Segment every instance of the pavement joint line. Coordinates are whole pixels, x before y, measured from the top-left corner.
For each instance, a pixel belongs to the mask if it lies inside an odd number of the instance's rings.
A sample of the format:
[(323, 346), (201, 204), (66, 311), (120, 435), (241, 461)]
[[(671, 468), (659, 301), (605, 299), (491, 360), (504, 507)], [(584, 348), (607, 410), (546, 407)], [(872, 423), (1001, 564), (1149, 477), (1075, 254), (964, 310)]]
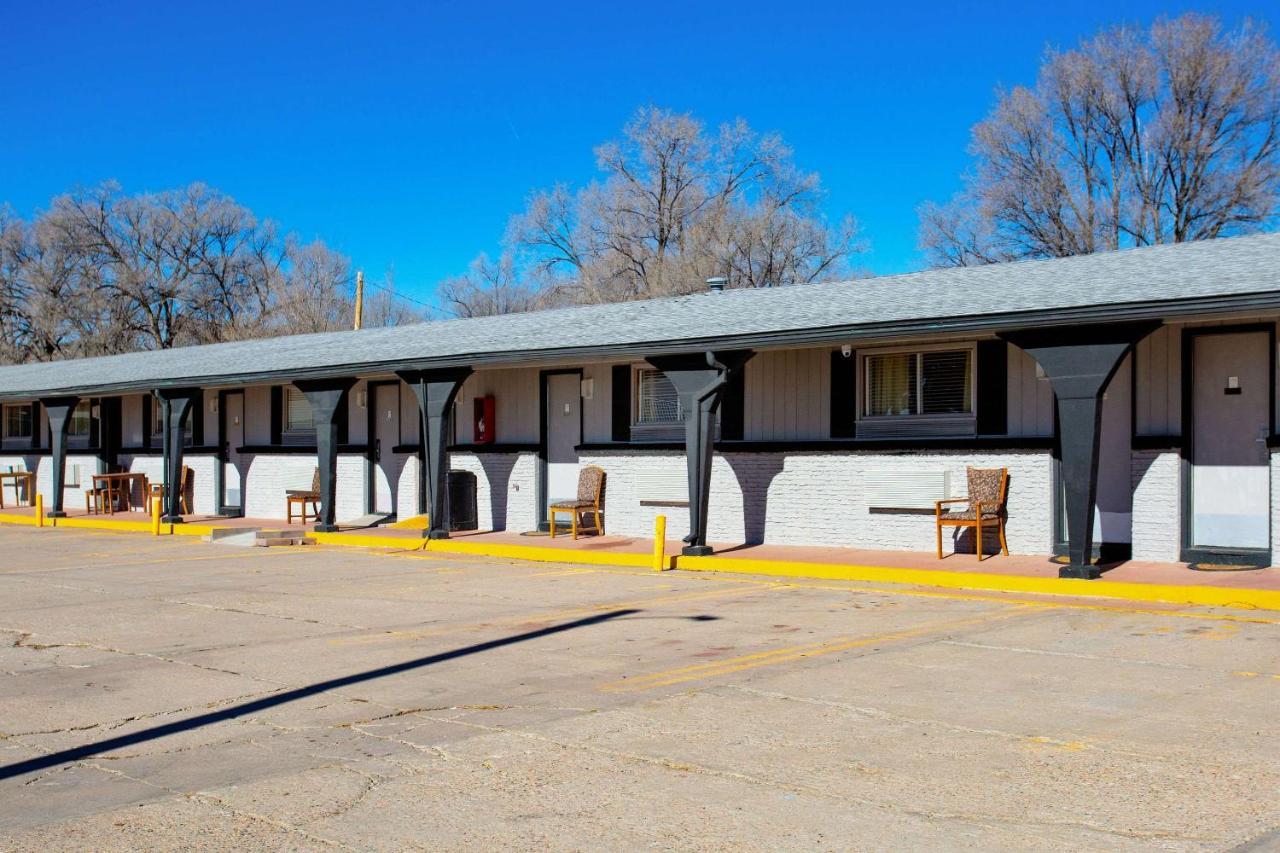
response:
[(816, 657), (871, 645), (893, 643), (906, 640), (923, 639), (953, 629), (981, 626), (1037, 611), (1035, 607), (1015, 606), (1010, 611), (958, 620), (934, 622), (912, 628), (864, 637), (845, 637), (794, 646), (785, 647), (696, 664), (623, 679), (599, 685), (597, 689), (607, 692), (628, 692), (669, 686), (812, 657)]
[(777, 779), (656, 755), (613, 749), (585, 742), (565, 740), (522, 729), (478, 723), (472, 721), (424, 714), (426, 719), (522, 738), (565, 749), (573, 749), (598, 755), (655, 766), (665, 769), (745, 782), (751, 785), (813, 796), (819, 799), (852, 802), (886, 812), (924, 818), (928, 820), (986, 825), (1084, 828), (1106, 836), (1147, 840), (1160, 839), (1210, 842), (1218, 839), (1157, 830), (1145, 831), (1129, 831), (1089, 821), (1040, 819), (1032, 820), (997, 814), (970, 814), (954, 811), (932, 811), (907, 807), (897, 800), (883, 801), (853, 795), (849, 792)]
[(1147, 761), (1153, 757), (1150, 752), (1124, 749), (1086, 739), (1070, 739), (1040, 735), (1032, 735), (1000, 729), (965, 726), (934, 719), (905, 716), (881, 709), (813, 697), (801, 696), (756, 688), (740, 684), (725, 684), (699, 691), (698, 693), (714, 694), (718, 690), (727, 690), (764, 698), (832, 708), (860, 716), (889, 722), (937, 728), (960, 733), (996, 737), (1010, 741), (1049, 745), (1072, 750), (1082, 749), (1103, 751), (1108, 753)]

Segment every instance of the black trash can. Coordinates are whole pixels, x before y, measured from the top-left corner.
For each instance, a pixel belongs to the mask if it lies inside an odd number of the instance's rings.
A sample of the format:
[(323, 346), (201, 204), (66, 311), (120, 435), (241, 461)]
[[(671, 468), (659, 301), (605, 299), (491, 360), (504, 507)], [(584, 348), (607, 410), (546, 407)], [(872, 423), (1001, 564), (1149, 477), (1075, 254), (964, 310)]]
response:
[(451, 470), (448, 475), (448, 489), (447, 496), (449, 507), (450, 531), (478, 530), (477, 485), (477, 478), (475, 473), (469, 471)]

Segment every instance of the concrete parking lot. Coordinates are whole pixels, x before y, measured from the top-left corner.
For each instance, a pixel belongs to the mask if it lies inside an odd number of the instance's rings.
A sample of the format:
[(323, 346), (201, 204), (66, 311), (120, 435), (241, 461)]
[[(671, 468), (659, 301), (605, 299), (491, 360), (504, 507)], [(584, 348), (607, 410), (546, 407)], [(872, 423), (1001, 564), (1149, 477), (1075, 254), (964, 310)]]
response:
[(240, 549), (177, 539), (61, 530), (0, 529), (0, 848), (17, 850), (110, 849), (826, 849), (1268, 849), (1280, 839), (1280, 614), (812, 582), (587, 568), (318, 548)]

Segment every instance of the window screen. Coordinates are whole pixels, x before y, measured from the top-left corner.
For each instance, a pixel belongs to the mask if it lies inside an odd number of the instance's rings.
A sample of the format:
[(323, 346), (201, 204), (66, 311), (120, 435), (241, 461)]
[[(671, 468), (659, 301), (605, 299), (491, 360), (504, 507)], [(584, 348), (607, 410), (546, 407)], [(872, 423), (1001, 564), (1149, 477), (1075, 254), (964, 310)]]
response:
[(932, 352), (922, 353), (920, 359), (920, 385), (921, 413), (926, 414), (946, 414), (967, 413), (971, 411), (970, 398), (970, 351)]
[(636, 425), (678, 423), (683, 419), (677, 392), (669, 379), (658, 370), (637, 370)]

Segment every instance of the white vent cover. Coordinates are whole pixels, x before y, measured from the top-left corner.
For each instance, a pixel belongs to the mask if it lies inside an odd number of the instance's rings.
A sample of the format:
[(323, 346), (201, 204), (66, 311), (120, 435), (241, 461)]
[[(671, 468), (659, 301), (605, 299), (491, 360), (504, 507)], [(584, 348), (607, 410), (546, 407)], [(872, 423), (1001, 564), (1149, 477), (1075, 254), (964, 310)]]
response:
[(869, 508), (900, 509), (933, 509), (935, 501), (951, 497), (950, 488), (950, 471), (934, 469), (912, 470), (887, 469), (866, 471), (863, 478), (863, 487)]
[(635, 482), (635, 494), (639, 500), (685, 501), (689, 500), (688, 489), (688, 476), (683, 460), (678, 460), (678, 464), (672, 465), (666, 460), (655, 460), (651, 464), (627, 475)]

